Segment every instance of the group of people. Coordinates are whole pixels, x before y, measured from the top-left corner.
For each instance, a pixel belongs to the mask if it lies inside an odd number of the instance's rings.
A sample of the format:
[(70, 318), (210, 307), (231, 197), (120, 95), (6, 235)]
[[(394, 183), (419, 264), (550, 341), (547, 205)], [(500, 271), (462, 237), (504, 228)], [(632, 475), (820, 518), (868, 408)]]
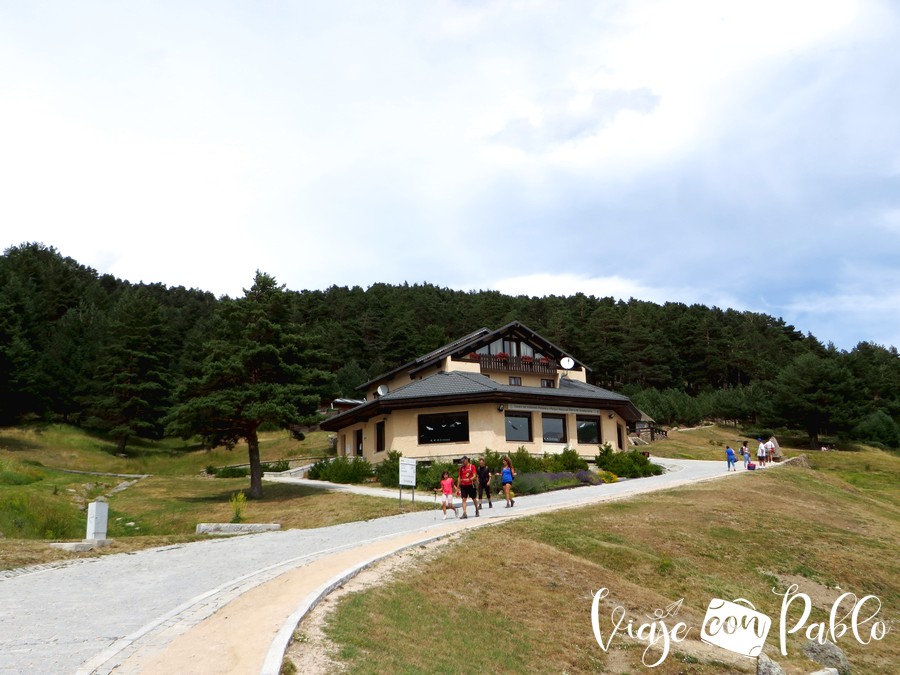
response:
[[(764, 467), (769, 463), (781, 460), (781, 453), (780, 448), (774, 436), (764, 443), (762, 438), (757, 439), (759, 444), (757, 450), (757, 463), (752, 468), (760, 467)], [(742, 457), (745, 470), (751, 467), (752, 462), (748, 441), (744, 441), (738, 452)], [(736, 466), (737, 458), (735, 450), (727, 445), (726, 450), (727, 471), (736, 471)]]
[[(477, 467), (464, 455), (458, 470), (457, 479), (451, 477), (449, 471), (444, 471), (440, 483), (443, 517), (447, 519), (447, 508), (452, 509), (455, 516), (459, 517), (454, 501), (454, 496), (461, 496), (462, 518), (467, 518), (467, 500), (471, 499), (475, 509), (475, 517), (479, 516), (484, 498), (487, 498), (489, 508), (493, 507), (491, 495), (491, 481), (494, 475), (482, 457)], [(516, 473), (509, 457), (504, 455), (501, 460), (500, 478), (507, 508), (514, 506), (515, 502), (511, 489)]]

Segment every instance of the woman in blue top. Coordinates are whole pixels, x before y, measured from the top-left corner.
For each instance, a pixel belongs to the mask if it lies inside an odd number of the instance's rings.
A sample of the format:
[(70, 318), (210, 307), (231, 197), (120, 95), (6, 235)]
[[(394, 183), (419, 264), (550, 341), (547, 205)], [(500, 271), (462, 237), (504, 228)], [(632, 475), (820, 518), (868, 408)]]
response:
[(514, 500), (511, 495), (511, 486), (516, 473), (508, 456), (504, 455), (502, 458), (501, 481), (502, 486), (506, 500), (506, 507), (508, 508), (514, 505)]
[(727, 471), (736, 471), (735, 465), (736, 463), (736, 457), (734, 451), (730, 446), (726, 446)]

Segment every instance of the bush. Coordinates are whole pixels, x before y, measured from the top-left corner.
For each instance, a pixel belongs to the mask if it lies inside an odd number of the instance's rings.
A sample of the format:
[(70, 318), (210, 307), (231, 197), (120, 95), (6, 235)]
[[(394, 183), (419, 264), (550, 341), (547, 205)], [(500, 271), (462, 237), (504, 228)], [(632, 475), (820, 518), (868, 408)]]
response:
[[(576, 487), (583, 485), (597, 485), (602, 482), (599, 476), (593, 472), (586, 470), (576, 471), (519, 473), (513, 483), (513, 492), (518, 495), (525, 495), (538, 494), (555, 490)], [(498, 478), (497, 489), (499, 495), (501, 492)]]
[(517, 473), (523, 474), (528, 473), (538, 473), (546, 470), (545, 462), (543, 457), (534, 457), (523, 447), (519, 447), (516, 452), (511, 455), (510, 458)]
[(576, 450), (571, 448), (566, 447), (560, 454), (545, 454), (544, 458), (545, 470), (553, 472), (564, 472), (562, 471), (574, 472), (588, 469), (588, 462), (580, 456)]
[(290, 466), (288, 460), (282, 460), (272, 462), (262, 463), (261, 466), (263, 471), (270, 472), (275, 472), (279, 473), (290, 470)]
[(455, 479), (458, 475), (458, 466), (449, 462), (434, 462), (430, 466), (420, 465), (417, 466), (417, 484), (421, 489), (425, 490), (439, 487), (441, 478), (443, 471), (448, 471), (451, 477)]
[[(380, 484), (384, 487), (399, 487), (399, 473), (401, 453), (394, 450), (388, 452), (387, 456), (380, 464), (376, 465), (374, 470)], [(418, 481), (418, 470), (416, 480)]]
[(328, 481), (338, 483), (361, 483), (374, 475), (372, 465), (363, 457), (356, 456), (352, 458), (340, 457), (332, 459), (322, 459), (315, 462), (309, 470), (307, 476), (311, 479)]
[(247, 477), (250, 472), (248, 467), (222, 467), (220, 468), (214, 469), (214, 475), (218, 478), (238, 478)]
[(595, 459), (597, 467), (620, 476), (631, 478), (645, 477), (653, 475), (659, 475), (663, 473), (663, 468), (650, 462), (643, 454), (635, 450), (619, 453), (613, 452), (610, 446), (604, 445)]

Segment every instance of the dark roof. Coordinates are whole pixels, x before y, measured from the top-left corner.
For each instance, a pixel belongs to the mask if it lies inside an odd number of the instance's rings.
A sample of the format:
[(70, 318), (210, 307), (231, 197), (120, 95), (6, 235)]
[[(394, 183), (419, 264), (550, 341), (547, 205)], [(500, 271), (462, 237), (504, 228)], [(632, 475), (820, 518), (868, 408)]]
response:
[(342, 427), (399, 409), (489, 402), (578, 407), (600, 407), (615, 410), (628, 422), (635, 422), (640, 419), (640, 412), (626, 396), (573, 379), (562, 377), (558, 388), (548, 388), (517, 386), (499, 383), (481, 374), (458, 371), (440, 372), (398, 388), (376, 399), (338, 415), (321, 424), (321, 428), (328, 431), (335, 431)]
[(359, 386), (358, 389), (363, 390), (378, 382), (389, 381), (401, 372), (409, 371), (411, 377), (424, 370), (438, 363), (447, 356), (463, 356), (504, 337), (513, 336), (524, 339), (558, 360), (565, 356), (570, 356), (575, 362), (575, 369), (583, 368), (588, 371), (586, 366), (566, 352), (518, 321), (513, 321), (498, 329), (492, 331), (487, 328), (482, 328), (394, 369), (383, 374)]

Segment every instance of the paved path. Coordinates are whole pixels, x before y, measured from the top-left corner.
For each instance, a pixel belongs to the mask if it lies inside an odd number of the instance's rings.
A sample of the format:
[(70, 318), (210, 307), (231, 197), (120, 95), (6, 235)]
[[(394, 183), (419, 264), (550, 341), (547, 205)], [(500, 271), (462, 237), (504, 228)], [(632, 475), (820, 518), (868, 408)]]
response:
[[(514, 509), (496, 508), (483, 510), (483, 516), (466, 520), (441, 520), (440, 512), (424, 511), (312, 530), (290, 530), (206, 541), (84, 560), (76, 564), (40, 569), (0, 581), (0, 674), (171, 672), (269, 672), (297, 618), (336, 577), (391, 552), (462, 529), (542, 511), (606, 501), (715, 478), (736, 477), (744, 472), (725, 474), (722, 461), (656, 460), (671, 469), (661, 476), (518, 498)], [(269, 611), (272, 617), (257, 617), (255, 625), (241, 626), (237, 620), (250, 608)], [(221, 639), (222, 620), (231, 617), (236, 630), (232, 638)], [(209, 625), (218, 626), (215, 640), (201, 632)], [(207, 661), (214, 653), (228, 662), (217, 665)], [(198, 653), (205, 643), (209, 653)]]

